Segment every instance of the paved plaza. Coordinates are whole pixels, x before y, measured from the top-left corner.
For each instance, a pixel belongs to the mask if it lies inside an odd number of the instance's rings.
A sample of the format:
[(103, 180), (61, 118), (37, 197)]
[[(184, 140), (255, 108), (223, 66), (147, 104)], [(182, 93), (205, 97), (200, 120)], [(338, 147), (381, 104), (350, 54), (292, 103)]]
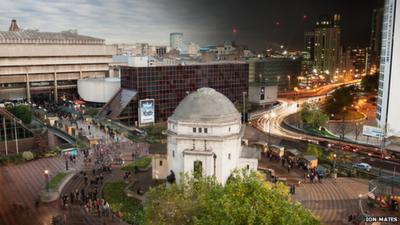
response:
[[(35, 201), (38, 197), (45, 184), (44, 174), (44, 170), (49, 170), (52, 176), (65, 169), (65, 162), (62, 158), (52, 158), (42, 159), (18, 165), (6, 166), (0, 167), (0, 225), (41, 225), (48, 224), (53, 215), (57, 213), (58, 208), (56, 203), (48, 204), (43, 204), (38, 208), (35, 207)], [(82, 162), (78, 160), (77, 166)]]

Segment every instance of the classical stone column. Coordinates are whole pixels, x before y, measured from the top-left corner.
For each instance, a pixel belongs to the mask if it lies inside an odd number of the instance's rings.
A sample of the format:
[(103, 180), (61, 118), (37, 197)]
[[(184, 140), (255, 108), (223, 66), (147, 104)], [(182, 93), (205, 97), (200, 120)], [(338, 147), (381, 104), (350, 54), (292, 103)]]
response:
[(54, 72), (54, 102), (57, 103), (58, 99), (58, 92), (57, 77), (57, 72)]
[(30, 82), (29, 73), (26, 73), (26, 90), (27, 94), (26, 92), (27, 101), (30, 102), (31, 100), (30, 86)]

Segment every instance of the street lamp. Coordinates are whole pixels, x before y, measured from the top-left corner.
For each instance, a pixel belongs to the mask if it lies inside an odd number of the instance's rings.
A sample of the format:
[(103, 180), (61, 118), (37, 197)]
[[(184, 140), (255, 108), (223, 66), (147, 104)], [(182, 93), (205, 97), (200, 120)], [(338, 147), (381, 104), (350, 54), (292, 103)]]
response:
[(268, 125), (269, 123), (268, 128), (269, 129), (268, 136), (268, 144), (270, 143), (271, 129), (271, 123), (272, 117), (273, 119), (276, 115), (275, 112), (272, 112), (269, 114)]
[(45, 180), (46, 190), (48, 193), (49, 189), (49, 170), (44, 170), (44, 176)]
[(333, 175), (336, 180), (336, 159), (337, 155), (335, 154), (333, 154)]
[(247, 93), (248, 92), (243, 92), (243, 120), (244, 124), (246, 121), (245, 118), (246, 120), (245, 113), (245, 97)]

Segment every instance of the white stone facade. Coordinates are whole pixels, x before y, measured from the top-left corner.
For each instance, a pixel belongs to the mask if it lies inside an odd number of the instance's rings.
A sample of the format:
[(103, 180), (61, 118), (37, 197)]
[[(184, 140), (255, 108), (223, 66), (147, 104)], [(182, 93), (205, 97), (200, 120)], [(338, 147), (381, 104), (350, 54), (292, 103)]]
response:
[[(242, 147), (241, 144), (241, 139), (243, 132), (241, 121), (241, 117), (233, 105), (226, 97), (212, 89), (208, 88), (202, 88), (188, 96), (182, 101), (173, 114), (168, 120), (168, 151), (167, 155), (169, 171), (173, 171), (179, 183), (182, 173), (194, 174), (195, 160), (201, 163), (201, 172), (203, 176), (214, 176), (218, 182), (224, 184), (231, 174), (233, 170), (237, 169), (246, 168), (253, 170), (257, 169), (257, 159), (247, 159), (241, 158)], [(203, 106), (203, 110), (197, 110), (199, 106)], [(222, 104), (213, 104), (219, 102)], [(218, 110), (212, 111), (218, 108)]]

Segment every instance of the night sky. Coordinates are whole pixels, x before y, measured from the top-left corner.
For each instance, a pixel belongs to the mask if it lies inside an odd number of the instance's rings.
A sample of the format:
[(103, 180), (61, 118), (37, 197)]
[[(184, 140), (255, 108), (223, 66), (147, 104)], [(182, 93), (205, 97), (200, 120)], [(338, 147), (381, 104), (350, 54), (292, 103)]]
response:
[[(231, 38), (235, 38), (239, 43), (247, 43), (251, 48), (262, 49), (266, 47), (283, 44), (292, 49), (296, 48), (301, 50), (303, 42), (303, 35), (304, 31), (312, 31), (316, 21), (321, 14), (329, 14), (340, 13), (342, 16), (342, 37), (343, 45), (348, 46), (367, 46), (370, 38), (370, 27), (373, 9), (383, 7), (384, 0), (263, 0), (249, 0), (245, 1), (241, 0), (221, 0), (217, 1), (209, 0), (198, 1), (176, 0), (182, 7), (193, 13), (193, 17), (204, 17), (204, 22), (208, 23), (211, 28), (215, 27), (219, 32), (203, 38), (213, 40), (222, 40)], [(232, 32), (232, 27), (237, 29), (236, 36)]]
[[(56, 32), (71, 29), (78, 29), (79, 33), (105, 39), (107, 43), (131, 43), (144, 42), (152, 44), (169, 44), (169, 32), (184, 32), (184, 42), (194, 41), (203, 46), (220, 44), (227, 40), (235, 40), (239, 43), (248, 45), (252, 49), (261, 50), (283, 44), (291, 49), (302, 49), (304, 31), (312, 31), (315, 22), (319, 15), (338, 13), (342, 14), (342, 32), (343, 46), (367, 46), (369, 42), (372, 10), (383, 6), (383, 0), (111, 0), (73, 0), (65, 1), (43, 0), (14, 0), (14, 1), (0, 1), (0, 30), (7, 30), (12, 17), (17, 19), (19, 26), (25, 29), (36, 29)], [(232, 29), (237, 29), (237, 33), (233, 34)]]

